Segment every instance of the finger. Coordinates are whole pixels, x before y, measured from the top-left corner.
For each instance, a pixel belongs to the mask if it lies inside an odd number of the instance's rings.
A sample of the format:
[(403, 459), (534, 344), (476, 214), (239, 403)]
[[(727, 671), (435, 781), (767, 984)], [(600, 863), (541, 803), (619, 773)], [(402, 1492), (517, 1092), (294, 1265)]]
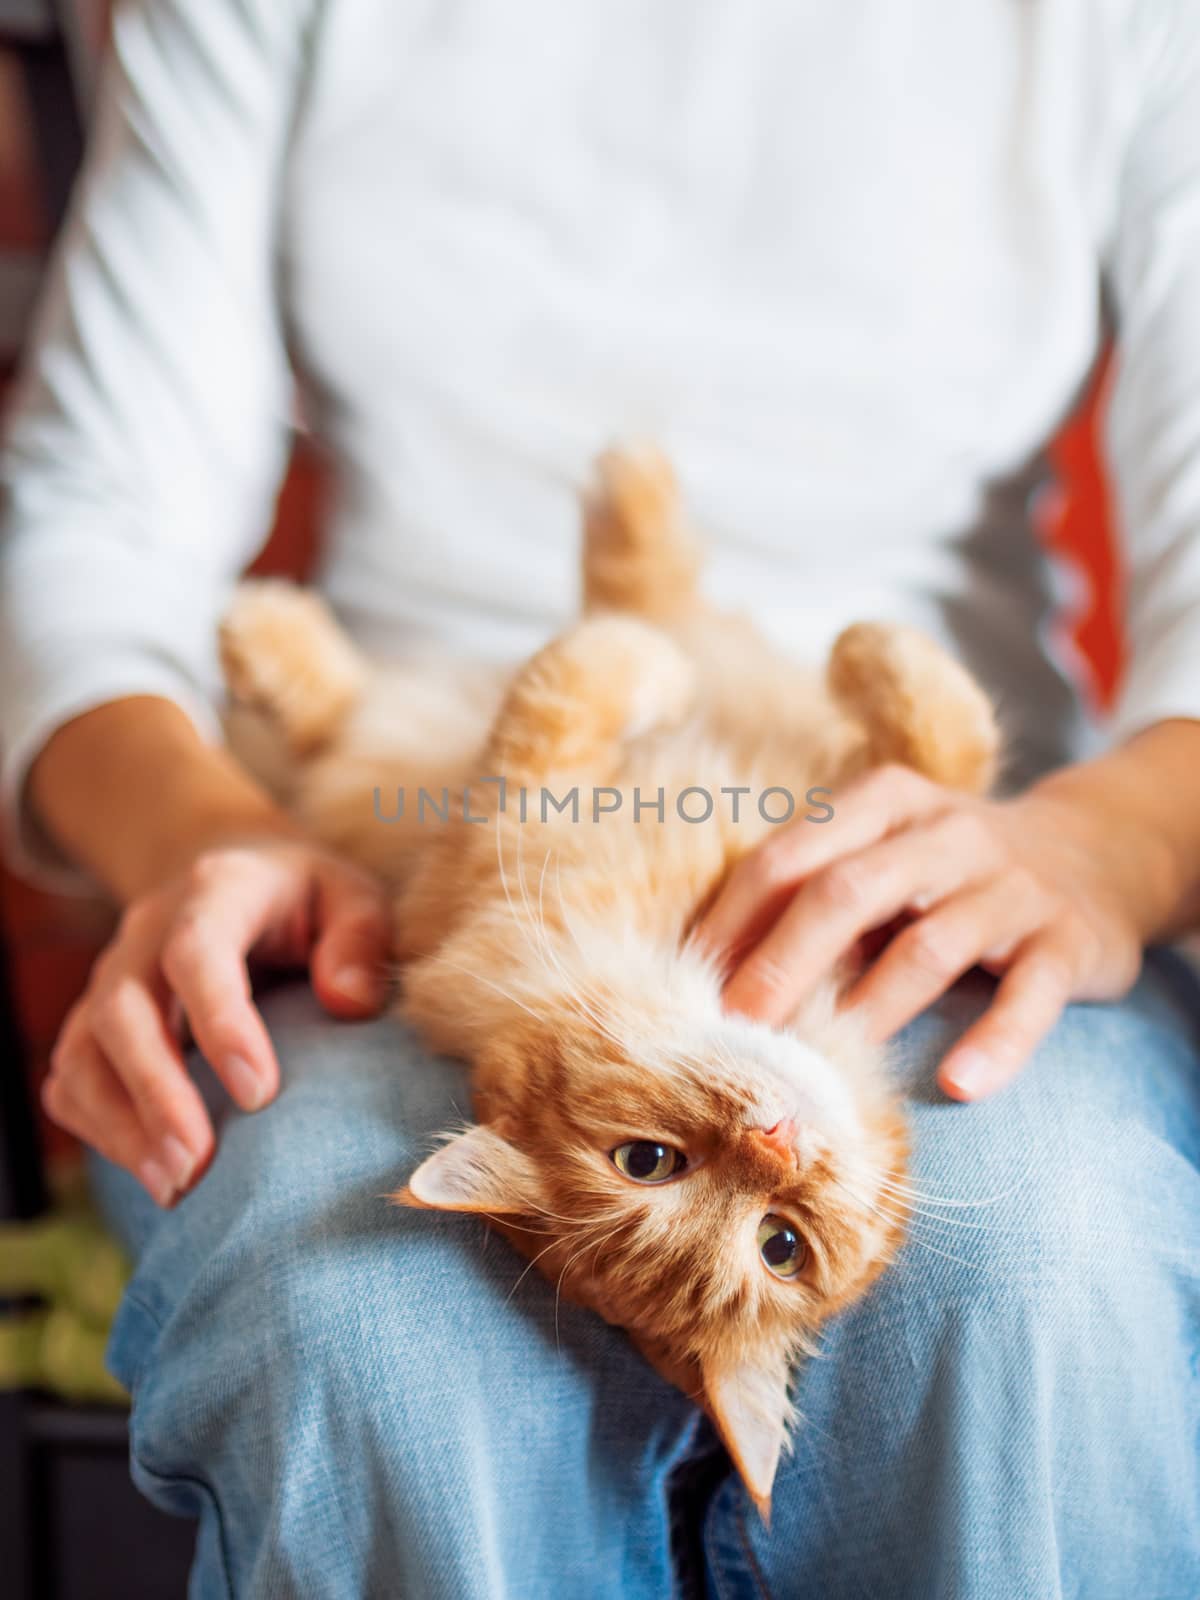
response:
[(785, 1021), (801, 998), (862, 936), (916, 902), (935, 903), (995, 867), (999, 850), (987, 828), (972, 811), (959, 811), (892, 835), (868, 848), (831, 864), (805, 881), (778, 922), (733, 973), (724, 993), (726, 1007), (777, 1025)]
[(85, 1038), (75, 1043), (68, 1061), (56, 1066), (42, 1087), (42, 1103), (54, 1122), (99, 1151), (108, 1160), (134, 1174), (160, 1206), (167, 1207), (177, 1198), (180, 1187), (162, 1162), (161, 1153), (140, 1121), (133, 1102), (120, 1079), (95, 1042)]
[(835, 818), (823, 827), (798, 820), (770, 836), (738, 863), (716, 900), (694, 932), (699, 949), (720, 961), (748, 944), (762, 927), (764, 907), (779, 906), (802, 881), (838, 859), (858, 852), (907, 822), (929, 816), (948, 804), (947, 792), (904, 767), (886, 766), (856, 780), (839, 794)]
[(318, 935), (311, 962), (313, 988), (323, 1005), (335, 1015), (354, 1017), (374, 1015), (381, 1009), (387, 994), (387, 964), (390, 948), (390, 923), (388, 902), (383, 888), (365, 875), (333, 868), (320, 879), (316, 919)]
[(1000, 876), (949, 898), (898, 934), (850, 992), (844, 1004), (864, 1016), (870, 1036), (879, 1043), (887, 1039), (929, 1006), (961, 976), (986, 958), (999, 959), (1030, 937), (1045, 920), (1051, 902), (1034, 880), (1022, 872)]
[(250, 981), (241, 940), (232, 926), (217, 911), (191, 919), (170, 936), (162, 954), (162, 970), (184, 1009), (197, 1046), (238, 1105), (248, 1112), (262, 1108), (277, 1092), (279, 1077), (277, 1061), (267, 1031), (252, 1001)]
[[(179, 1190), (185, 1190), (212, 1151), (213, 1133), (203, 1101), (185, 1066), (178, 1042), (172, 1035), (163, 1011), (168, 998), (156, 974), (125, 973), (100, 988), (88, 1008), (87, 1019), (95, 1040), (129, 1096), (141, 1124), (155, 1148), (155, 1159)], [(148, 984), (154, 983), (159, 992), (154, 994)]]
[(275, 1096), (279, 1080), (278, 1065), (270, 1038), (253, 1002), (247, 963), (248, 954), (261, 937), (286, 925), (297, 927), (306, 920), (298, 903), (308, 897), (308, 883), (299, 883), (293, 866), (279, 869), (248, 856), (244, 862), (230, 861), (206, 869), (198, 878), (195, 894), (175, 922), (161, 951), (160, 968), (183, 1008), (197, 1046), (239, 1106), (255, 1111)]
[(941, 1063), (937, 1079), (944, 1092), (957, 1100), (977, 1100), (997, 1091), (1016, 1076), (1072, 998), (1075, 981), (1075, 959), (1067, 942), (1058, 931), (1034, 937), (1021, 951), (1000, 984), (991, 1006)]

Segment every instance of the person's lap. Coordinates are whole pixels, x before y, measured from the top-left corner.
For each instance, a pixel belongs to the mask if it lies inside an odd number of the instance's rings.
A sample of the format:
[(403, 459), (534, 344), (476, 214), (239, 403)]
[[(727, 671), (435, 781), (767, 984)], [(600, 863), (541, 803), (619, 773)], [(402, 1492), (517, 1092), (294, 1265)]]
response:
[[(675, 1468), (713, 1446), (693, 1405), (654, 1376), (620, 1333), (570, 1306), (479, 1222), (393, 1208), (386, 1203), (436, 1134), (468, 1111), (462, 1070), (424, 1056), (396, 1023), (334, 1024), (299, 987), (265, 1002), (285, 1079), (279, 1102), (261, 1114), (227, 1120), (212, 1171), (175, 1213), (160, 1218), (124, 1177), (98, 1164), (100, 1197), (140, 1260), (113, 1336), (112, 1362), (134, 1391), (133, 1452), (137, 1479), (160, 1504), (202, 1514), (193, 1594), (326, 1597), (670, 1596)], [(1191, 1030), (1200, 989), (1176, 999), (1159, 962), (1122, 1007), (1074, 1007), (1014, 1089), (977, 1107), (952, 1106), (931, 1085), (940, 1050), (987, 995), (983, 981), (962, 986), (897, 1042), (897, 1069), (911, 1096), (916, 1182), (928, 1196), (900, 1258), (861, 1305), (837, 1320), (796, 1380), (802, 1421), (777, 1483), (769, 1534), (730, 1477), (701, 1509), (710, 1594), (1034, 1600), (1061, 1595), (1170, 1600), (1200, 1593), (1200, 1238), (1200, 1070)]]
[[(897, 1068), (909, 1087), (917, 1186), (925, 1195), (901, 1256), (863, 1305), (828, 1328), (821, 1359), (799, 1372), (797, 1398), (802, 1419), (791, 1460), (781, 1473), (770, 1536), (746, 1517), (746, 1545), (774, 1596), (1046, 1600), (1061, 1596), (1174, 1600), (1200, 1594), (1200, 1187), (1200, 992), (1172, 958), (1157, 957), (1135, 993), (1123, 1006), (1073, 1006), (1017, 1084), (991, 1101), (964, 1107), (941, 1098), (932, 1081), (936, 1062), (991, 992), (984, 979), (962, 985), (897, 1041)], [(709, 1528), (732, 1521), (736, 1499), (721, 1491)]]

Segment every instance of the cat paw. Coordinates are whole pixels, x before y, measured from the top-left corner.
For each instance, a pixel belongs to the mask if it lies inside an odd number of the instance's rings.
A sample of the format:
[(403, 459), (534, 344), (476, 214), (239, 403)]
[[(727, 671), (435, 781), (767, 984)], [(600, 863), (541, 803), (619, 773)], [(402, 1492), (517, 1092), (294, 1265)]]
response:
[(612, 612), (584, 620), (544, 648), (516, 677), (494, 729), (491, 747), (500, 769), (529, 776), (566, 768), (606, 767), (624, 742), (683, 720), (693, 705), (697, 677), (693, 663), (665, 633), (635, 618)]
[(222, 669), (231, 700), (262, 712), (279, 726), (294, 753), (308, 752), (326, 741), (361, 694), (367, 677), (364, 663), (319, 596), (281, 580), (252, 580), (240, 584), (220, 625), (219, 646)]
[(702, 554), (683, 513), (678, 481), (669, 460), (654, 447), (647, 445), (607, 451), (597, 460), (594, 485), (585, 500), (584, 591), (587, 610), (607, 609), (661, 618), (679, 614), (695, 602)]
[(872, 765), (894, 762), (905, 765), (948, 787), (973, 793), (985, 793), (995, 776), (1000, 750), (1000, 735), (991, 701), (965, 668), (930, 638), (915, 628), (889, 624), (861, 623), (847, 628), (835, 642), (827, 671), (828, 686), (837, 700), (865, 726)]
[(586, 620), (562, 639), (563, 665), (576, 679), (576, 694), (594, 710), (600, 712), (603, 723), (623, 742), (680, 723), (691, 710), (695, 697), (697, 676), (694, 664), (667, 634), (632, 617), (613, 614)]

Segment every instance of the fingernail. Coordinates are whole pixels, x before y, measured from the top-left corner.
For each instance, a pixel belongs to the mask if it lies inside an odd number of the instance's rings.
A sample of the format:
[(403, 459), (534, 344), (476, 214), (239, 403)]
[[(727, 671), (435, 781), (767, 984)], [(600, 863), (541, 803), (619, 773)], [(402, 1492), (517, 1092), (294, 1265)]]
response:
[(190, 1182), (196, 1166), (196, 1159), (188, 1150), (179, 1139), (172, 1135), (167, 1135), (162, 1140), (159, 1147), (161, 1167), (168, 1175), (176, 1190), (184, 1190)]
[(173, 1201), (176, 1191), (167, 1174), (157, 1162), (149, 1158), (137, 1168), (137, 1176), (159, 1206), (165, 1208)]
[(243, 1058), (231, 1055), (225, 1063), (225, 1080), (235, 1100), (245, 1110), (256, 1111), (266, 1104), (270, 1094), (269, 1086), (264, 1077)]
[(347, 966), (338, 971), (332, 981), (332, 986), (344, 997), (364, 1006), (374, 1005), (378, 997), (378, 989), (372, 973), (364, 966)]
[(967, 1049), (952, 1057), (944, 1066), (941, 1075), (943, 1082), (959, 1092), (964, 1098), (970, 1098), (984, 1090), (994, 1070), (992, 1060), (980, 1051)]

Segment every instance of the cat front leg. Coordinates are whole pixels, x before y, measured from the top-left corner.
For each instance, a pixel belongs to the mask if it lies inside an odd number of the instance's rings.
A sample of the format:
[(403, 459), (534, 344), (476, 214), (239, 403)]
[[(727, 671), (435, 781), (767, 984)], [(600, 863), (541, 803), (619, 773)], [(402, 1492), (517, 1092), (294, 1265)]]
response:
[(487, 770), (503, 776), (509, 785), (530, 787), (548, 783), (558, 776), (583, 774), (593, 782), (611, 776), (627, 741), (682, 720), (691, 707), (695, 689), (695, 668), (683, 651), (658, 629), (631, 617), (610, 613), (586, 619), (547, 645), (516, 675), (495, 724), (488, 745)]

